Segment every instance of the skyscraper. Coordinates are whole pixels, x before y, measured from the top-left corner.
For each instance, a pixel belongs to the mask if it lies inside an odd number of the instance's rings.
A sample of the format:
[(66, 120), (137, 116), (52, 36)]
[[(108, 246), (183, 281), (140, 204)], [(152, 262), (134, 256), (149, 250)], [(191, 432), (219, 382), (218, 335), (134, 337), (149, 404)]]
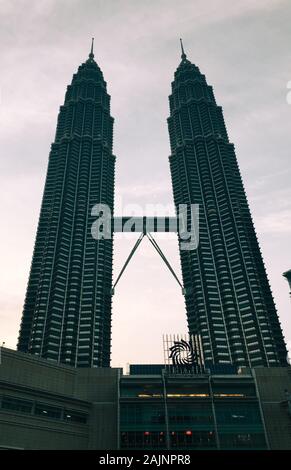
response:
[(176, 207), (180, 204), (199, 204), (200, 209), (199, 248), (192, 251), (180, 250), (189, 333), (201, 335), (205, 360), (217, 363), (231, 363), (241, 366), (269, 366), (286, 365), (287, 352), (252, 220), (237, 161), (233, 144), (229, 142), (221, 107), (216, 104), (212, 88), (207, 83), (199, 68), (188, 60), (182, 46), (182, 60), (176, 71), (169, 100), (170, 106), (170, 115), (168, 122), (171, 150), (170, 163), (174, 200)]
[(103, 74), (94, 59), (92, 40), (92, 47), (87, 61), (80, 66), (67, 89), (64, 103), (60, 108), (55, 139), (50, 153), (46, 180), (28, 285), (18, 343), (18, 350), (33, 353), (48, 359), (80, 367), (110, 366), (112, 255), (113, 246), (111, 239), (94, 241), (91, 234), (92, 221), (91, 210), (96, 203), (106, 203), (113, 211), (115, 158), (112, 152), (113, 128), (113, 119), (110, 114), (110, 97), (107, 92)]

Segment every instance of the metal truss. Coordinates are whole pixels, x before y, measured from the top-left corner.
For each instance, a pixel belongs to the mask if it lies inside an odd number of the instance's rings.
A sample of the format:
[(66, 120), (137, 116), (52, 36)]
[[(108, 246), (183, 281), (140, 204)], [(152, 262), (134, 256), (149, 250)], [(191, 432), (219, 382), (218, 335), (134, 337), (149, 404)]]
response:
[(179, 285), (182, 290), (183, 296), (185, 292), (183, 286), (172, 267), (164, 254), (156, 241), (153, 237), (150, 232), (143, 231), (140, 235), (138, 239), (133, 247), (122, 268), (116, 280), (113, 285), (111, 292), (111, 295), (114, 295), (116, 286), (118, 283), (125, 270), (134, 254), (145, 236), (146, 236), (165, 264)]

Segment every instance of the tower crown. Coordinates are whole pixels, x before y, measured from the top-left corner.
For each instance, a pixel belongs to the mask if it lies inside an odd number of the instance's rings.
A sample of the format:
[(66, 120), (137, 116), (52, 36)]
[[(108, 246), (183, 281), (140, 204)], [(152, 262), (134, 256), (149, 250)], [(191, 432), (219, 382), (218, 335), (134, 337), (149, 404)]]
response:
[(92, 79), (101, 83), (106, 89), (106, 83), (104, 79), (103, 74), (100, 68), (97, 63), (94, 59), (94, 38), (92, 38), (91, 45), (90, 53), (88, 55), (88, 59), (84, 62), (78, 67), (78, 71), (73, 76), (72, 85), (81, 80), (86, 79), (84, 80)]

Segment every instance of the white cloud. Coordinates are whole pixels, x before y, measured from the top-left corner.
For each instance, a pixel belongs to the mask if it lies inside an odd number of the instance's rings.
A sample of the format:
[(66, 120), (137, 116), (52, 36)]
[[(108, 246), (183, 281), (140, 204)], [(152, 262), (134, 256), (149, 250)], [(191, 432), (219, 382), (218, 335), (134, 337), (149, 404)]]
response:
[(291, 210), (286, 210), (280, 211), (265, 215), (266, 216), (257, 219), (257, 223), (258, 231), (265, 233), (281, 234), (285, 233), (286, 234), (291, 234)]

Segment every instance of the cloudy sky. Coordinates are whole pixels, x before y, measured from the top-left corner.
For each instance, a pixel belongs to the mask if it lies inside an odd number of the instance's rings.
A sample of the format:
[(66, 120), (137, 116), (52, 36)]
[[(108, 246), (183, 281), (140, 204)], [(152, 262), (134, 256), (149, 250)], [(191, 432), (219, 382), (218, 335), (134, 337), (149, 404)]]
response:
[[(146, 205), (160, 204), (159, 215), (173, 204), (168, 161), (169, 145), (166, 122), (171, 80), (180, 60), (179, 37), (183, 37), (186, 51), (190, 60), (198, 65), (213, 87), (218, 104), (222, 105), (230, 139), (234, 143), (257, 232), (286, 340), (291, 350), (291, 307), (287, 284), (281, 273), (291, 268), (291, 186), (291, 106), (287, 102), (287, 85), (291, 78), (291, 0), (10, 0), (0, 0), (0, 48), (1, 70), (0, 78), (1, 218), (1, 243), (0, 342), (5, 341), (7, 347), (15, 348), (28, 277), (50, 146), (54, 138), (58, 109), (64, 98), (65, 90), (79, 64), (87, 59), (91, 37), (95, 36), (95, 58), (103, 71), (111, 98), (114, 127), (114, 152), (117, 156), (116, 191), (117, 206), (127, 205), (127, 213), (137, 205), (145, 212), (155, 212)], [(159, 362), (163, 359), (162, 333), (186, 332), (185, 308), (180, 288), (149, 243), (145, 239), (117, 287), (113, 302), (113, 365), (142, 362)], [(123, 238), (115, 241), (114, 274), (115, 279), (135, 240)], [(164, 237), (158, 242), (181, 277), (176, 238)]]

